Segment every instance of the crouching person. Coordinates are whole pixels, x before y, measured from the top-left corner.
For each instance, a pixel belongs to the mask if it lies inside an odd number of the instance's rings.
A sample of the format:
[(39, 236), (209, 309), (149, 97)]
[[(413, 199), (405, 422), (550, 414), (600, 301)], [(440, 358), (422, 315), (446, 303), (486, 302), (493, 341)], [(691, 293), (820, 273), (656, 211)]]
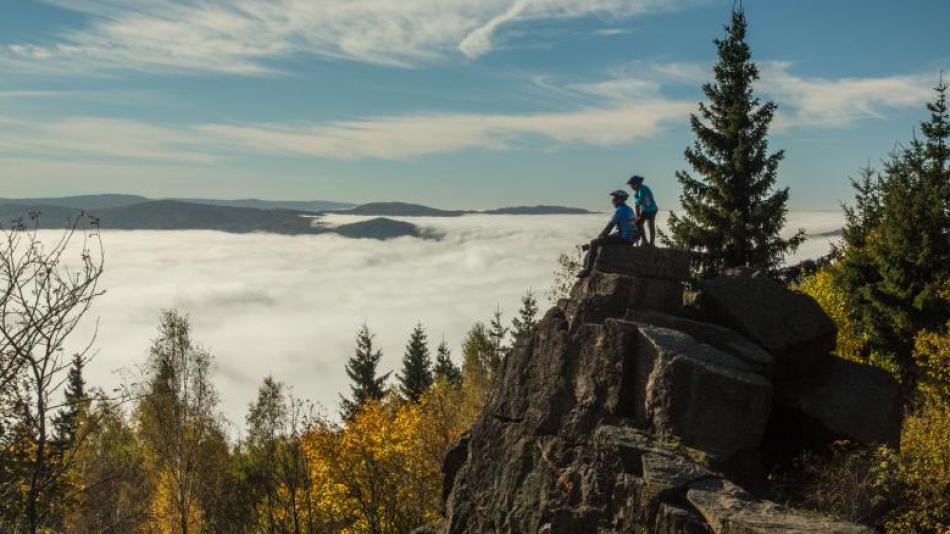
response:
[(622, 190), (616, 190), (610, 194), (614, 208), (614, 212), (610, 221), (598, 237), (583, 247), (587, 252), (584, 259), (584, 266), (577, 276), (582, 278), (588, 276), (593, 266), (601, 247), (608, 244), (633, 245), (638, 241), (639, 237), (636, 227), (636, 216), (632, 208), (626, 204), (629, 194)]

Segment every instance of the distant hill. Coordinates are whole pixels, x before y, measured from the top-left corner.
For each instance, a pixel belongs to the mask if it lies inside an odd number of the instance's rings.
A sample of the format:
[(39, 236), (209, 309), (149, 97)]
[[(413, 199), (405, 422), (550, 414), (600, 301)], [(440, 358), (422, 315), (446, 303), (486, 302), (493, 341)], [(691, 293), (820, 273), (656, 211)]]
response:
[(83, 211), (79, 209), (57, 206), (37, 204), (12, 204), (0, 203), (0, 227), (8, 228), (16, 220), (20, 219), (24, 223), (29, 224), (33, 213), (38, 214), (41, 228), (50, 229), (58, 229), (65, 228), (70, 221), (74, 219)]
[(501, 208), (483, 211), (486, 214), (502, 214), (525, 215), (563, 214), (589, 214), (594, 212), (585, 209), (560, 206), (535, 205), (537, 206), (518, 206)]
[[(147, 230), (213, 230), (234, 233), (262, 232), (289, 235), (334, 233), (353, 238), (386, 239), (403, 236), (430, 237), (413, 224), (381, 218), (338, 227), (330, 227), (312, 224), (311, 212), (277, 209), (263, 209), (208, 205), (172, 200), (158, 200), (123, 206), (86, 210), (87, 214), (98, 219), (102, 229)], [(38, 225), (44, 229), (59, 229), (64, 227), (69, 219), (74, 219), (82, 213), (81, 209), (46, 205), (0, 204), (0, 221), (7, 225), (11, 220), (22, 217), (28, 220), (30, 212), (39, 212)]]
[[(97, 194), (59, 197), (39, 198), (0, 198), (0, 204), (32, 206), (50, 206), (72, 208), (90, 211), (98, 209), (131, 206), (155, 200), (143, 196), (119, 194)], [(238, 199), (234, 200), (190, 198), (185, 199), (173, 198), (160, 199), (160, 200), (186, 202), (194, 204), (243, 208), (270, 209), (280, 209), (302, 211), (314, 213), (347, 209), (354, 207), (354, 204), (320, 200), (300, 201), (274, 201), (254, 199)]]
[[(48, 214), (54, 208), (66, 208), (91, 212), (96, 210), (137, 206), (152, 202), (174, 202), (213, 207), (249, 208), (263, 210), (285, 210), (315, 214), (331, 212), (367, 216), (390, 217), (455, 217), (472, 213), (521, 215), (568, 214), (585, 214), (593, 212), (578, 208), (542, 205), (506, 207), (482, 211), (468, 210), (448, 210), (417, 204), (401, 202), (376, 202), (359, 205), (332, 201), (318, 200), (299, 201), (295, 200), (225, 199), (181, 198), (151, 199), (143, 196), (120, 194), (98, 194), (43, 198), (0, 198), (0, 205), (10, 205), (30, 207), (43, 206)], [(205, 217), (213, 217), (212, 212)]]
[(410, 223), (402, 221), (397, 221), (387, 218), (380, 217), (372, 219), (334, 227), (333, 231), (346, 237), (357, 238), (367, 238), (383, 240), (398, 237), (409, 236), (416, 237), (431, 238), (435, 236), (424, 232), (414, 225)]
[(418, 216), (441, 217), (451, 217), (463, 215), (472, 212), (444, 210), (417, 204), (398, 202), (377, 202), (359, 205), (353, 208), (340, 212), (341, 213), (356, 215), (383, 216)]
[(526, 215), (561, 214), (586, 214), (593, 213), (585, 209), (557, 206), (547, 206), (543, 205), (506, 207), (482, 211), (444, 210), (423, 205), (399, 202), (377, 202), (360, 205), (351, 209), (339, 211), (339, 213), (358, 215), (402, 217), (417, 217), (421, 216), (436, 217), (454, 217), (469, 214), (503, 214)]
[(136, 195), (114, 194), (97, 194), (95, 195), (85, 195), (42, 198), (0, 198), (0, 205), (43, 206), (47, 206), (88, 210), (126, 206), (149, 201), (146, 197)]
[(352, 209), (355, 205), (353, 204), (322, 200), (304, 201), (276, 201), (253, 199), (240, 199), (232, 200), (210, 199), (189, 199), (168, 199), (207, 205), (211, 205), (263, 209), (283, 209), (310, 212), (315, 213), (327, 211), (334, 211)]

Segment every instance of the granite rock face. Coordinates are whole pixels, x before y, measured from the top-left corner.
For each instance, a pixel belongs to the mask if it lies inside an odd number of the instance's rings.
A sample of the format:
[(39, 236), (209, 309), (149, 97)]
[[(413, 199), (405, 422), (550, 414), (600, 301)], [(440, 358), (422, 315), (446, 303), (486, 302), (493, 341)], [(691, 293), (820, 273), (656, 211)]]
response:
[[(868, 529), (795, 510), (756, 497), (738, 485), (751, 472), (743, 466), (754, 465), (770, 445), (769, 432), (793, 428), (775, 419), (793, 412), (821, 427), (864, 441), (885, 441), (900, 424), (899, 413), (891, 413), (891, 388), (887, 378), (842, 364), (828, 355), (826, 316), (808, 318), (809, 327), (783, 334), (768, 320), (748, 318), (744, 309), (783, 317), (792, 301), (795, 309), (815, 311), (797, 295), (751, 276), (741, 283), (768, 286), (745, 295), (751, 302), (739, 306), (716, 285), (702, 307), (720, 306), (715, 323), (683, 316), (682, 288), (688, 274), (689, 256), (678, 251), (605, 246), (589, 278), (578, 282), (570, 298), (547, 312), (532, 337), (521, 339), (501, 365), (479, 419), (448, 454), (443, 468), (444, 500), (441, 520), (417, 532), (448, 534), (519, 533), (713, 533), (816, 532), (865, 533)], [(884, 398), (880, 403), (837, 391), (835, 383), (849, 384), (854, 391), (873, 385)], [(848, 425), (848, 414), (857, 419), (876, 409), (875, 423), (859, 428)], [(776, 363), (809, 361), (785, 368), (776, 376)], [(830, 401), (840, 405), (829, 412), (818, 409)]]

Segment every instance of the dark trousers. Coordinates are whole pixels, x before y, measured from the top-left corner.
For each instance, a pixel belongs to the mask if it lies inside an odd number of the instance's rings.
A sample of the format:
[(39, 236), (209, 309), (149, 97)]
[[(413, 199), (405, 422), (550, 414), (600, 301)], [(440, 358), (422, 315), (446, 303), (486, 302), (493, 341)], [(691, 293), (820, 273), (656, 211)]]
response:
[[(642, 213), (637, 223), (637, 227), (639, 235), (639, 241), (645, 244), (653, 245), (655, 237), (655, 224), (656, 212), (650, 213)], [(645, 225), (649, 230), (649, 240), (647, 240), (647, 236), (645, 230)]]
[(629, 246), (634, 245), (632, 241), (623, 239), (618, 234), (613, 234), (605, 237), (600, 237), (595, 239), (590, 242), (589, 248), (585, 256), (583, 269), (587, 272), (591, 270), (602, 246), (607, 245), (625, 245)]

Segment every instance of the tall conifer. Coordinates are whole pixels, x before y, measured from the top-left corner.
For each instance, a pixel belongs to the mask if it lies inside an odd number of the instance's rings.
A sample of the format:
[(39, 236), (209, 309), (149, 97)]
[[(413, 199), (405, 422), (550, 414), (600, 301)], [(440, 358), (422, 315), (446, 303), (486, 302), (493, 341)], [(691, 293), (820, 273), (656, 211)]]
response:
[(462, 373), (460, 368), (452, 361), (450, 349), (444, 340), (438, 345), (436, 363), (434, 369), (434, 377), (437, 379), (444, 379), (455, 386), (461, 384), (462, 378)]
[(427, 336), (421, 323), (417, 323), (410, 335), (403, 358), (403, 366), (402, 371), (398, 378), (400, 385), (400, 390), (404, 398), (413, 402), (418, 400), (421, 395), (426, 392), (433, 383), (432, 364), (427, 343)]
[(930, 120), (921, 124), (924, 141), (915, 139), (906, 147), (899, 150), (885, 163), (881, 223), (867, 240), (867, 255), (872, 262), (875, 278), (863, 286), (848, 288), (862, 306), (857, 306), (865, 333), (871, 338), (872, 346), (877, 352), (893, 359), (903, 373), (904, 381), (912, 384), (916, 377), (912, 356), (914, 336), (923, 329), (941, 328), (950, 318), (950, 311), (938, 293), (950, 280), (950, 173), (947, 143), (950, 131), (946, 102), (946, 85), (941, 82), (936, 89), (936, 99), (927, 106), (931, 113)]
[(88, 410), (89, 399), (85, 390), (85, 381), (83, 377), (83, 370), (85, 362), (80, 354), (74, 354), (66, 381), (66, 388), (64, 392), (64, 405), (53, 421), (55, 434), (52, 444), (59, 454), (64, 456), (70, 453), (75, 446), (81, 417)]
[(690, 122), (697, 141), (685, 151), (686, 160), (700, 177), (695, 178), (683, 170), (676, 175), (683, 188), (681, 199), (685, 214), (670, 216), (671, 244), (695, 252), (699, 278), (712, 276), (724, 268), (745, 266), (774, 272), (787, 253), (794, 251), (804, 238), (803, 231), (786, 240), (779, 235), (786, 221), (788, 188), (775, 189), (778, 166), (784, 156), (783, 151), (768, 154), (768, 130), (776, 109), (774, 102), (760, 103), (753, 93), (753, 83), (760, 76), (746, 41), (747, 24), (744, 12), (740, 6), (732, 12), (731, 24), (725, 28), (726, 38), (714, 40), (719, 57), (714, 69), (714, 81), (702, 86), (709, 103), (699, 103), (699, 116), (692, 114)]
[(349, 358), (346, 364), (346, 372), (351, 381), (351, 395), (349, 399), (341, 397), (341, 414), (343, 418), (349, 420), (367, 400), (381, 400), (385, 393), (385, 383), (391, 374), (377, 375), (377, 369), (383, 353), (374, 346), (374, 337), (365, 322), (358, 331), (356, 348), (353, 356)]
[(510, 349), (506, 342), (509, 330), (503, 323), (501, 309), (496, 307), (489, 325), (487, 334), (492, 348), (491, 357), (489, 364), (489, 368), (491, 372), (496, 372)]
[(512, 319), (512, 335), (516, 340), (524, 336), (533, 334), (537, 324), (537, 320), (538, 306), (533, 291), (529, 290), (522, 298), (522, 306), (519, 312), (519, 316)]

